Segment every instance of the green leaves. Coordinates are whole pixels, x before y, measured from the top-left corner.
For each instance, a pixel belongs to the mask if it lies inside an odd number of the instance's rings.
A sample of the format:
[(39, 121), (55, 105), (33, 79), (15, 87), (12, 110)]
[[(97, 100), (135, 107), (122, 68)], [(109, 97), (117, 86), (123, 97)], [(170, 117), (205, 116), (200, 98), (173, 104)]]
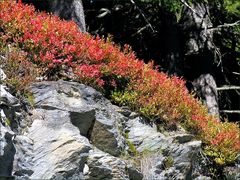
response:
[(224, 5), (226, 9), (228, 12), (240, 17), (240, 1), (238, 0), (224, 0)]

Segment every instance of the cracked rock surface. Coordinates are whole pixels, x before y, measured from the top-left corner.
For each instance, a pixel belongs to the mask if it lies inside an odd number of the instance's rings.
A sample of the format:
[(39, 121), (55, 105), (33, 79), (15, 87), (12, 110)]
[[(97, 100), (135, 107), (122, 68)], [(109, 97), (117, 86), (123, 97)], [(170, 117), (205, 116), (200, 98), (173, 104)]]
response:
[[(25, 113), (22, 103), (2, 84), (3, 93), (1, 93), (0, 112), (1, 110), (0, 137), (0, 177), (13, 177), (17, 179), (128, 179), (136, 180), (145, 179), (207, 179), (210, 177), (203, 175), (200, 166), (202, 159), (196, 158), (201, 150), (201, 142), (194, 140), (194, 137), (181, 129), (169, 132), (159, 132), (154, 124), (150, 124), (136, 113), (131, 111), (126, 107), (121, 108), (114, 105), (91, 87), (76, 82), (56, 81), (51, 82), (40, 82), (32, 84), (29, 89), (32, 95), (33, 102), (33, 107)], [(232, 176), (237, 178), (238, 169), (234, 167)]]

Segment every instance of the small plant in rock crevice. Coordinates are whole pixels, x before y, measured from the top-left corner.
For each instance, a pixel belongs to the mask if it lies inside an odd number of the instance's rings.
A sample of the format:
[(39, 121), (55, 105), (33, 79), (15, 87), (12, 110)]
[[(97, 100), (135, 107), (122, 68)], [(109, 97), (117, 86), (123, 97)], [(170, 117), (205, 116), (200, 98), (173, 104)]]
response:
[(184, 123), (187, 129), (197, 134), (197, 137), (203, 141), (205, 153), (215, 161), (218, 165), (233, 163), (240, 151), (240, 136), (238, 124), (226, 122), (220, 122), (216, 117), (209, 115), (205, 106), (200, 103), (194, 96), (187, 91), (184, 80), (175, 76), (169, 77), (165, 74), (159, 71), (151, 62), (147, 64), (137, 58), (128, 45), (122, 48), (118, 47), (109, 39), (103, 39), (99, 37), (93, 37), (86, 33), (81, 33), (76, 25), (72, 22), (66, 22), (55, 16), (41, 12), (36, 12), (33, 6), (27, 5), (10, 0), (0, 0), (0, 52), (5, 52), (9, 44), (17, 50), (9, 54), (9, 60), (6, 67), (10, 84), (22, 91), (30, 82), (35, 81), (34, 75), (39, 73), (42, 76), (52, 79), (64, 78), (67, 73), (73, 80), (93, 86), (104, 93), (116, 103), (123, 105), (127, 105), (132, 109), (151, 119), (159, 118), (167, 123)]
[(127, 146), (128, 146), (130, 155), (132, 155), (136, 157), (140, 154), (139, 153), (136, 148), (134, 144), (129, 140), (128, 132), (125, 133), (125, 138)]
[(163, 164), (165, 169), (168, 169), (173, 166), (174, 162), (174, 160), (172, 156), (168, 156), (164, 159)]

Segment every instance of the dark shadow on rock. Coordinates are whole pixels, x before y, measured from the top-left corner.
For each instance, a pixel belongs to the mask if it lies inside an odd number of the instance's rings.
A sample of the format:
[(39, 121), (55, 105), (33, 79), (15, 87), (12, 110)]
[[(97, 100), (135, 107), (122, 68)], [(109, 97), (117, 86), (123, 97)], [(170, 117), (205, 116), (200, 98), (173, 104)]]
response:
[[(0, 157), (0, 177), (7, 178), (11, 178), (13, 166), (14, 156), (16, 152), (16, 150), (13, 144), (13, 135), (8, 132), (6, 132), (5, 136), (4, 134), (4, 138), (6, 142), (6, 144), (4, 148), (3, 148), (3, 152), (1, 152)], [(4, 146), (4, 144), (3, 142), (0, 142), (1, 143), (0, 146)], [(1, 148), (2, 150), (2, 147), (0, 147)]]

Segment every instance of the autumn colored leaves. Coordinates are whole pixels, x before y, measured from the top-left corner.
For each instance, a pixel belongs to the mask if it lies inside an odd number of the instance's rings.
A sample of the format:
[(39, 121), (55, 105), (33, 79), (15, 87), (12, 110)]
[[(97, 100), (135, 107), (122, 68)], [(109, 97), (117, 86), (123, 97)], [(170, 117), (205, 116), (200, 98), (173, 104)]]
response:
[(0, 1), (0, 47), (2, 48), (10, 44), (20, 49), (26, 54), (26, 60), (37, 65), (37, 68), (41, 69), (42, 75), (60, 74), (62, 71), (71, 70), (73, 79), (92, 86), (106, 94), (116, 103), (123, 105), (128, 105), (131, 109), (139, 112), (150, 119), (154, 119), (158, 118), (168, 123), (181, 123), (190, 131), (196, 133), (199, 138), (203, 141), (205, 152), (208, 156), (213, 158), (219, 164), (232, 163), (236, 158), (240, 150), (240, 145), (239, 128), (237, 124), (225, 122), (221, 122), (213, 116), (209, 115), (205, 106), (204, 106), (187, 91), (184, 80), (175, 76), (169, 77), (165, 74), (161, 72), (151, 63), (146, 64), (141, 60), (137, 59), (135, 55), (127, 45), (122, 48), (116, 45), (109, 39), (102, 39), (98, 37), (93, 37), (86, 33), (81, 33), (75, 23), (61, 20), (57, 17), (49, 14), (35, 11), (34, 7), (11, 1)]

